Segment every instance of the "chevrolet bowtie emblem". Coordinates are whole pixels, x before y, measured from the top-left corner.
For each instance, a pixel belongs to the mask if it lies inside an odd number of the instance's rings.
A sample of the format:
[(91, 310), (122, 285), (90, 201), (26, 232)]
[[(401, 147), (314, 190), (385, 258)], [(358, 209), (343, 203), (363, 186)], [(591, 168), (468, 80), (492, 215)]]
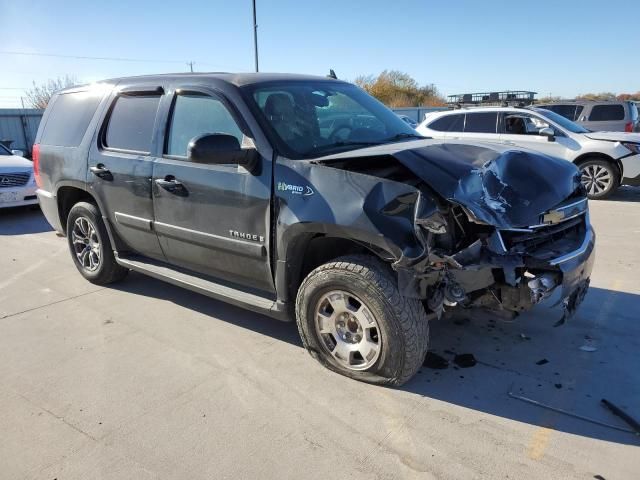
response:
[(562, 211), (556, 210), (552, 210), (548, 212), (543, 216), (543, 223), (555, 224), (561, 221), (565, 218), (565, 213)]

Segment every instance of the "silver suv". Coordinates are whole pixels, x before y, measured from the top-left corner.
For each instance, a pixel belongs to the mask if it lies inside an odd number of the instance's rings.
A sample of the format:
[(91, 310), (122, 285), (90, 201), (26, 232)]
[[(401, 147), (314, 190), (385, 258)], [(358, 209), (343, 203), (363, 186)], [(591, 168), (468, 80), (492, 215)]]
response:
[(609, 131), (632, 132), (640, 131), (640, 124), (638, 110), (636, 103), (629, 101), (567, 101), (563, 102), (546, 104), (536, 104), (536, 107), (547, 109), (565, 117), (566, 118), (579, 124), (592, 131)]

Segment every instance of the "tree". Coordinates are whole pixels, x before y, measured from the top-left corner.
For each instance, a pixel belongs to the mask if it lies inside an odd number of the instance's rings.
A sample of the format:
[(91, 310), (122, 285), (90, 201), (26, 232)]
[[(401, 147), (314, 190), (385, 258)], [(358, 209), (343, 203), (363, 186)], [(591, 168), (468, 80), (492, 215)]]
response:
[(436, 106), (440, 106), (445, 105), (446, 101), (438, 91), (436, 87), (432, 84), (421, 86), (409, 74), (394, 70), (385, 70), (376, 77), (370, 75), (356, 77), (355, 83), (383, 103), (390, 107)]
[(601, 92), (599, 93), (589, 93), (581, 95), (576, 96), (576, 100), (594, 100), (598, 101), (605, 100), (616, 100), (616, 95), (611, 92)]
[(35, 80), (33, 83), (33, 88), (32, 88), (26, 92), (26, 98), (28, 103), (32, 108), (43, 109), (47, 107), (49, 101), (56, 91), (73, 86), (77, 84), (75, 77), (66, 75), (63, 78), (59, 77), (55, 79), (50, 79), (46, 82), (40, 85), (36, 85)]
[(634, 101), (640, 101), (640, 91), (637, 92), (632, 94), (626, 93), (622, 93), (617, 95), (617, 100), (622, 101), (629, 101), (627, 100)]

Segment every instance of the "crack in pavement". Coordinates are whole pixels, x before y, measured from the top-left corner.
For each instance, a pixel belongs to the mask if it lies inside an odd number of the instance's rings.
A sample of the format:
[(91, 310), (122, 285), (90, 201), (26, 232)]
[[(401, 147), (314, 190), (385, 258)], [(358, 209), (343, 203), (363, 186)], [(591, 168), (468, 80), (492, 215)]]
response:
[(0, 316), (0, 320), (8, 318), (43, 308), (61, 303), (81, 297), (95, 293), (99, 292), (106, 289), (106, 287), (102, 288), (62, 299), (38, 306), (27, 309), (17, 312), (6, 314)]

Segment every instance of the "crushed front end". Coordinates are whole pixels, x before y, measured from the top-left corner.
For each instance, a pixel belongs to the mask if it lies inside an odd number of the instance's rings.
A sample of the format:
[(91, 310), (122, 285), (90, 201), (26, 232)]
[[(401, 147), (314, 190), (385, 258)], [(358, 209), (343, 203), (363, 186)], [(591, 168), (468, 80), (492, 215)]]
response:
[(594, 260), (595, 235), (589, 221), (587, 198), (571, 198), (540, 216), (539, 223), (524, 227), (498, 228), (479, 221), (467, 210), (460, 206), (454, 206), (445, 215), (439, 214), (440, 222), (435, 222), (433, 216), (416, 220), (417, 235), (424, 241), (429, 253), (418, 261), (406, 263), (404, 258), (395, 264), (402, 290), (405, 295), (424, 299), (428, 308), (439, 315), (446, 306), (477, 307), (499, 311), (508, 316), (514, 316), (530, 308), (560, 290), (559, 300), (565, 308), (560, 323), (574, 313), (587, 291)]
[(401, 258), (394, 264), (405, 294), (425, 299), (428, 308), (439, 314), (445, 306), (482, 307), (513, 316), (528, 309), (560, 290), (558, 303), (562, 303), (564, 312), (558, 323), (563, 322), (574, 313), (586, 294), (594, 260), (595, 234), (589, 221), (588, 202), (575, 168), (571, 163), (527, 152), (505, 151), (477, 166), (458, 179), (456, 187), (443, 192), (447, 198), (445, 209), (441, 203), (436, 211), (429, 207), (422, 214), (418, 200), (414, 222), (416, 234), (426, 248), (422, 259)]

